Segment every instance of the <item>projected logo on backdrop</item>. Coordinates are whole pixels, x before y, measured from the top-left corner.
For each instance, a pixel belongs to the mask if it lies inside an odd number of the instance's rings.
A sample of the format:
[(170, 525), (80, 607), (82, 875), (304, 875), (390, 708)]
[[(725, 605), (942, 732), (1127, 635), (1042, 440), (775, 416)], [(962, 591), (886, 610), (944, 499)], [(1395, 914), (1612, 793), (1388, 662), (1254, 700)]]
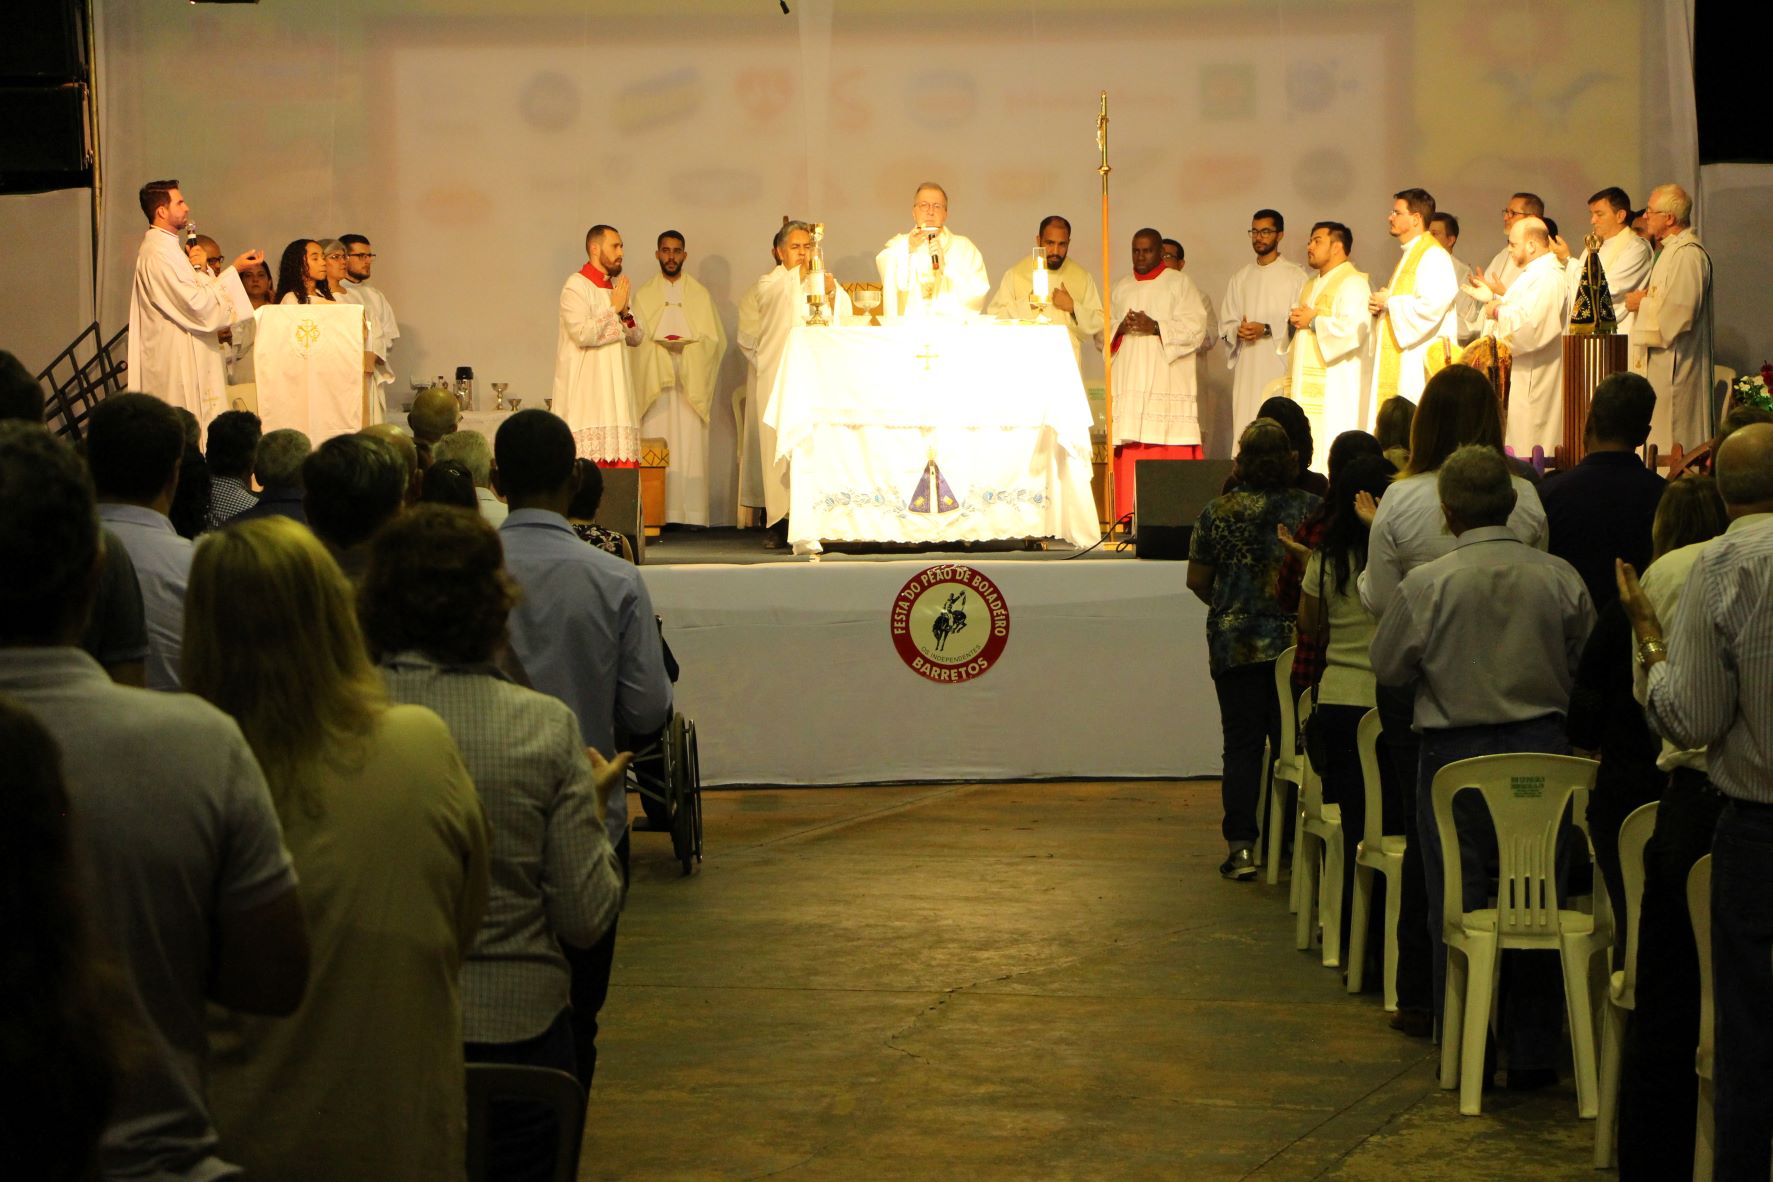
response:
[(961, 564), (929, 567), (910, 579), (894, 597), (889, 628), (895, 648), (906, 665), (919, 675), (939, 683), (962, 683), (984, 674), (998, 662), (1006, 646), (1011, 616), (1000, 589), (981, 571)]

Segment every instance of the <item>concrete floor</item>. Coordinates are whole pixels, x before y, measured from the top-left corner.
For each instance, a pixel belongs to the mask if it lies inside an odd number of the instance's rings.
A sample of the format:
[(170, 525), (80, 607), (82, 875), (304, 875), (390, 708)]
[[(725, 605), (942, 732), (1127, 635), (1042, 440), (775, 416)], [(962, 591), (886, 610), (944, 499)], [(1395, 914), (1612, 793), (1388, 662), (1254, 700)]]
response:
[(1351, 998), (1315, 954), (1294, 951), (1284, 888), (1220, 881), (1218, 784), (1139, 781), (706, 792), (707, 859), (694, 877), (680, 878), (664, 835), (634, 835), (634, 885), (623, 917), (580, 1178), (861, 1179), (1586, 1179), (1594, 1124), (1577, 1119), (1571, 1085), (1528, 1096), (1493, 1093), (1481, 1118), (1460, 1118), (1453, 1093), (1436, 1088), (1432, 1047), (1389, 1030), (1376, 994)]

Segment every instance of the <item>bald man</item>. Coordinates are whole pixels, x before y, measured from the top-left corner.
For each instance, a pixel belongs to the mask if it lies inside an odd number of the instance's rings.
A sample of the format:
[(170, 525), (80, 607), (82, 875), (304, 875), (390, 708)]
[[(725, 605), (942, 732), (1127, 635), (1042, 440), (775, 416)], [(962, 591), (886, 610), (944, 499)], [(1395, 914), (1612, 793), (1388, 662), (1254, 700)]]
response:
[(883, 287), (883, 316), (892, 317), (938, 313), (980, 313), (991, 290), (982, 255), (970, 240), (947, 229), (948, 197), (943, 186), (928, 180), (915, 189), (911, 229), (890, 239), (875, 258)]
[(1712, 263), (1691, 225), (1692, 199), (1678, 184), (1664, 184), (1652, 191), (1645, 216), (1647, 230), (1661, 246), (1645, 290), (1625, 293), (1625, 309), (1636, 316), (1631, 330), (1632, 368), (1648, 378), (1659, 395), (1650, 439), (1666, 452), (1677, 442), (1689, 450), (1709, 440), (1717, 421), (1712, 405), (1713, 351)]
[(1526, 459), (1534, 445), (1540, 445), (1549, 456), (1562, 439), (1562, 338), (1569, 311), (1569, 297), (1562, 266), (1551, 250), (1551, 238), (1545, 221), (1528, 215), (1515, 220), (1509, 229), (1508, 250), (1514, 277), (1503, 294), (1485, 307), (1491, 335), (1509, 344), (1513, 359), (1504, 443), (1518, 456)]
[(455, 395), (445, 387), (433, 386), (422, 391), (416, 396), (408, 413), (408, 423), (415, 439), (433, 445), (443, 436), (454, 432), (459, 425), (461, 410)]

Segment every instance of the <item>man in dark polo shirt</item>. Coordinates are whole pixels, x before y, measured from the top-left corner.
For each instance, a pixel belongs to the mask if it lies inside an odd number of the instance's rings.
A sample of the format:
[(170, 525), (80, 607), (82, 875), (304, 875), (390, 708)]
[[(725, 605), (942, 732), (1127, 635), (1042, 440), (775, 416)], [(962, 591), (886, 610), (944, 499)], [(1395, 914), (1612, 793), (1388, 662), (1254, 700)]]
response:
[(1549, 551), (1574, 566), (1583, 579), (1597, 612), (1617, 597), (1613, 562), (1621, 558), (1641, 570), (1652, 554), (1651, 526), (1666, 481), (1646, 468), (1636, 453), (1648, 437), (1656, 395), (1647, 379), (1630, 372), (1610, 375), (1596, 386), (1585, 428), (1586, 457), (1575, 467), (1547, 478), (1538, 489), (1549, 526)]

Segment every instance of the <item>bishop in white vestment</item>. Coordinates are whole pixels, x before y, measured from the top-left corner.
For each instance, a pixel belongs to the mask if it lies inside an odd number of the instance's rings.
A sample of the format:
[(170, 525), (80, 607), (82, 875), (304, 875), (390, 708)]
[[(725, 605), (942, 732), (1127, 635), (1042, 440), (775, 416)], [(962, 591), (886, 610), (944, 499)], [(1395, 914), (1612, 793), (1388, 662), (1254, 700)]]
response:
[(641, 438), (665, 438), (670, 453), (665, 482), (665, 522), (706, 526), (709, 522), (708, 434), (715, 382), (727, 345), (724, 329), (706, 287), (683, 272), (685, 242), (668, 233), (660, 236), (657, 255), (661, 270), (634, 294), (637, 316), (650, 327), (650, 339), (638, 348), (631, 371), (636, 402), (641, 412)]
[(1133, 275), (1118, 280), (1112, 289), (1110, 307), (1121, 318), (1107, 347), (1113, 352), (1113, 431), (1117, 519), (1133, 510), (1134, 465), (1139, 458), (1199, 458), (1201, 441), (1196, 355), (1214, 331), (1197, 288), (1184, 274), (1163, 265), (1160, 237), (1155, 231), (1141, 230), (1134, 236)]
[(1494, 335), (1508, 344), (1513, 356), (1504, 444), (1519, 458), (1527, 458), (1536, 444), (1550, 455), (1563, 438), (1562, 376), (1562, 340), (1568, 320), (1570, 302), (1564, 268), (1552, 251), (1546, 225), (1538, 218), (1517, 219), (1510, 232), (1510, 250), (1519, 273), (1503, 295), (1485, 311), (1494, 324)]
[(883, 318), (929, 314), (981, 313), (991, 289), (982, 255), (971, 241), (946, 229), (947, 197), (942, 187), (928, 183), (919, 186), (914, 198), (912, 230), (892, 237), (877, 255), (876, 262), (883, 290)]
[(149, 393), (191, 412), (203, 426), (227, 407), (227, 353), (216, 334), (252, 316), (252, 307), (234, 265), (217, 275), (201, 274), (193, 267), (175, 227), (156, 224), (148, 227), (138, 253), (131, 293), (127, 355), (127, 390)]
[(1450, 348), (1456, 341), (1457, 319), (1453, 306), (1458, 289), (1451, 255), (1425, 231), (1421, 208), (1412, 209), (1406, 198), (1396, 198), (1387, 226), (1403, 252), (1385, 286), (1373, 293), (1368, 306), (1375, 316), (1371, 394), (1365, 412), (1369, 431), (1375, 424), (1380, 405), (1398, 395), (1418, 403), (1427, 379), (1425, 361), (1433, 342), (1444, 339)]
[(617, 231), (600, 225), (587, 236), (588, 263), (566, 281), (560, 297), (556, 363), (553, 385), (553, 411), (571, 427), (578, 457), (605, 464), (639, 465), (639, 420), (628, 374), (628, 351), (644, 342), (647, 329), (630, 308), (629, 281), (621, 275), (622, 243)]
[(1368, 393), (1369, 335), (1372, 322), (1367, 306), (1371, 293), (1369, 279), (1349, 261), (1342, 235), (1352, 236), (1340, 223), (1315, 227), (1307, 247), (1307, 260), (1316, 273), (1304, 284), (1289, 312), (1285, 334), (1278, 351), (1288, 367), (1288, 394), (1303, 409), (1322, 454), (1327, 457), (1329, 445), (1341, 432), (1358, 429), (1365, 418), (1362, 404)]
[(1279, 248), (1284, 232), (1276, 218), (1264, 212), (1252, 219), (1251, 242), (1256, 258), (1233, 275), (1219, 311), (1216, 336), (1227, 345), (1227, 365), (1232, 371), (1232, 431), (1237, 434), (1255, 418), (1268, 384), (1286, 373), (1286, 364), (1274, 343), (1285, 334), (1287, 319), (1302, 286), (1308, 281), (1307, 271), (1280, 255)]

